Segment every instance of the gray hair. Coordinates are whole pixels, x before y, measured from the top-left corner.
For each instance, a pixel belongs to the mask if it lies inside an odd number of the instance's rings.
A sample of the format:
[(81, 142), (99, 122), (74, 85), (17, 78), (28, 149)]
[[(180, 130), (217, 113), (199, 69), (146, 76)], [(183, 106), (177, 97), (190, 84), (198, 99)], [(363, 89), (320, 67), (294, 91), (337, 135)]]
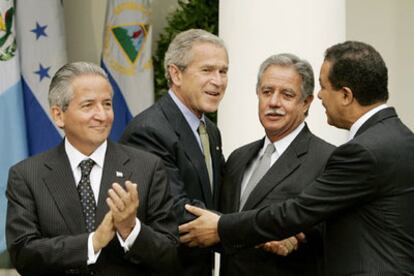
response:
[(282, 66), (293, 67), (302, 79), (301, 91), (302, 95), (302, 100), (309, 96), (313, 94), (315, 84), (314, 83), (314, 75), (313, 70), (309, 62), (296, 56), (292, 54), (286, 53), (281, 53), (283, 54), (273, 55), (266, 59), (261, 65), (259, 71), (257, 80), (256, 91), (259, 91), (261, 79), (263, 74), (269, 67), (274, 65), (278, 66)]
[(73, 97), (73, 93), (72, 82), (76, 77), (84, 75), (98, 75), (109, 81), (108, 77), (106, 73), (102, 68), (97, 65), (93, 63), (87, 62), (75, 62), (66, 64), (59, 69), (55, 74), (52, 79), (50, 84), (49, 89), (48, 99), (50, 107), (55, 106), (61, 107), (62, 111), (66, 111), (69, 104)]
[(192, 53), (191, 49), (195, 43), (210, 43), (217, 46), (221, 47), (225, 50), (227, 55), (227, 50), (223, 40), (215, 35), (201, 29), (190, 29), (188, 30), (177, 34), (170, 44), (166, 53), (165, 52), (164, 64), (165, 76), (168, 81), (168, 85), (171, 86), (172, 82), (171, 77), (169, 74), (168, 67), (173, 64), (177, 66), (181, 71), (185, 70), (185, 69), (191, 61), (192, 57)]

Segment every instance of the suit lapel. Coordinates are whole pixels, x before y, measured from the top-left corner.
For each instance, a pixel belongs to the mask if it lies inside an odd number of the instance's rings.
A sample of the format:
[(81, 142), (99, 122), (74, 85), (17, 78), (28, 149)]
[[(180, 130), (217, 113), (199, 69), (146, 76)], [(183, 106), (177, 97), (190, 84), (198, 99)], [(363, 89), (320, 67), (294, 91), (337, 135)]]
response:
[(160, 106), (164, 113), (166, 118), (174, 129), (182, 145), (187, 157), (191, 162), (197, 172), (201, 184), (201, 188), (205, 196), (205, 202), (208, 208), (213, 208), (213, 201), (211, 189), (210, 187), (208, 174), (203, 155), (199, 145), (192, 131), (185, 118), (170, 96), (166, 94), (159, 102)]
[(44, 181), (62, 216), (65, 221), (68, 228), (72, 234), (79, 234), (85, 232), (85, 224), (84, 219), (78, 219), (83, 217), (82, 209), (73, 175), (68, 158), (64, 149), (64, 143), (61, 143), (51, 155), (45, 163), (48, 170), (44, 177)]
[(247, 210), (252, 209), (263, 200), (263, 198), (277, 186), (289, 175), (299, 167), (301, 163), (300, 157), (307, 153), (308, 149), (309, 141), (311, 134), (309, 130), (305, 124), (305, 127), (292, 142), (286, 150), (273, 165), (259, 182), (253, 191), (252, 191), (243, 208), (243, 210)]
[(387, 119), (391, 117), (397, 117), (397, 115), (395, 109), (391, 107), (378, 111), (380, 112), (378, 112), (376, 113), (365, 122), (358, 130), (355, 136), (357, 136), (361, 134), (371, 127), (383, 120)]
[(237, 158), (235, 165), (235, 167), (231, 169), (236, 173), (233, 174), (229, 171), (231, 177), (230, 181), (235, 181), (236, 185), (235, 195), (234, 204), (234, 211), (238, 211), (240, 206), (241, 189), (244, 176), (245, 172), (252, 161), (257, 155), (261, 148), (263, 147), (264, 139), (261, 139), (251, 144), (242, 152), (240, 154)]
[(96, 226), (98, 226), (107, 212), (110, 210), (106, 203), (107, 194), (113, 183), (115, 182), (119, 184), (124, 187), (124, 182), (129, 179), (132, 173), (126, 166), (129, 159), (128, 155), (119, 148), (121, 147), (117, 145), (108, 140), (108, 146), (106, 151), (104, 164), (101, 182), (100, 186), (99, 195), (96, 214)]

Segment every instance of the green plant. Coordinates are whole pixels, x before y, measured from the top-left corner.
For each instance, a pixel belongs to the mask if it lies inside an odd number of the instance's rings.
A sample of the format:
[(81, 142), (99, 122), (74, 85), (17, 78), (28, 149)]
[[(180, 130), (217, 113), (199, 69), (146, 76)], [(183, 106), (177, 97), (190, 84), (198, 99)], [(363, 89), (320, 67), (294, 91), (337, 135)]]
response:
[[(168, 85), (164, 73), (165, 73), (163, 65), (164, 61), (164, 56), (169, 44), (176, 34), (191, 28), (197, 28), (206, 30), (214, 34), (218, 34), (218, 0), (190, 0), (186, 1), (182, 0), (178, 0), (178, 9), (169, 15), (167, 19), (168, 24), (160, 35), (158, 42), (158, 47), (154, 56), (153, 55), (154, 73), (154, 86), (155, 100), (157, 100), (168, 92)], [(216, 123), (216, 113), (206, 115)]]

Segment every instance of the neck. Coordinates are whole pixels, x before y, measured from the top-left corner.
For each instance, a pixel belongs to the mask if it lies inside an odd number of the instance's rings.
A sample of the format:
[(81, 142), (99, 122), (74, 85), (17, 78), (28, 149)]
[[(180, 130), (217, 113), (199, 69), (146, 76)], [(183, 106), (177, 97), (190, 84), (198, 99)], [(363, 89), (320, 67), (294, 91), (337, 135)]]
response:
[(366, 106), (362, 106), (358, 104), (356, 108), (355, 107), (352, 113), (352, 116), (350, 116), (349, 125), (348, 129), (350, 129), (353, 124), (360, 118), (365, 114), (371, 110), (385, 103), (386, 102), (380, 102), (370, 105)]

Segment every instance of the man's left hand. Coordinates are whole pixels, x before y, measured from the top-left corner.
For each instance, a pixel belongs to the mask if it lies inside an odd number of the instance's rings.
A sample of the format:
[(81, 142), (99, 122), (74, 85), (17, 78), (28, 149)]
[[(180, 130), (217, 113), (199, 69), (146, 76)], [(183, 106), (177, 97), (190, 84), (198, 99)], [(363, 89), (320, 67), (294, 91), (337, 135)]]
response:
[(218, 223), (220, 216), (210, 211), (186, 204), (185, 206), (186, 210), (195, 215), (199, 217), (198, 218), (190, 222), (183, 224), (179, 226), (180, 242), (190, 247), (194, 247), (196, 246), (203, 247), (207, 247), (215, 244), (219, 242), (220, 238), (218, 234)]

